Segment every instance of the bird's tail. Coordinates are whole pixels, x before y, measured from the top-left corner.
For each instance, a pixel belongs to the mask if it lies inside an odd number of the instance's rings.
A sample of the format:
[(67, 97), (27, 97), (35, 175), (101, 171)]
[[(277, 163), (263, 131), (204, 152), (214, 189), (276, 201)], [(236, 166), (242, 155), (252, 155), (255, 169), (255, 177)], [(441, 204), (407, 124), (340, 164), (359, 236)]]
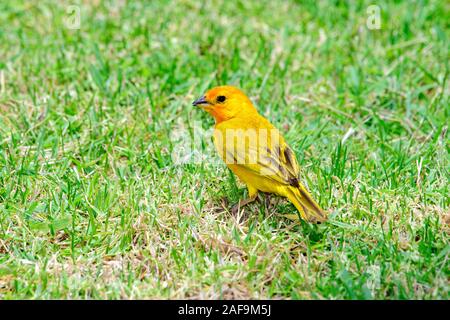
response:
[(305, 220), (311, 222), (322, 222), (327, 220), (327, 215), (325, 211), (317, 204), (309, 193), (304, 186), (300, 184), (299, 187), (291, 187), (288, 192), (287, 197), (294, 205), (300, 213), (301, 217)]

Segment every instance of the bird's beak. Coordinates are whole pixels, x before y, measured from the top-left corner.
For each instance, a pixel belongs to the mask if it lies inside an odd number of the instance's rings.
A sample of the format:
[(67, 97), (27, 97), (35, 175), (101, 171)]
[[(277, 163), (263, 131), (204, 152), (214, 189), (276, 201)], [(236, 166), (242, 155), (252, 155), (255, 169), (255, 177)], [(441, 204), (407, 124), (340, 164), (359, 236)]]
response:
[(200, 106), (205, 105), (209, 105), (211, 104), (207, 101), (205, 96), (203, 96), (193, 102), (193, 106)]

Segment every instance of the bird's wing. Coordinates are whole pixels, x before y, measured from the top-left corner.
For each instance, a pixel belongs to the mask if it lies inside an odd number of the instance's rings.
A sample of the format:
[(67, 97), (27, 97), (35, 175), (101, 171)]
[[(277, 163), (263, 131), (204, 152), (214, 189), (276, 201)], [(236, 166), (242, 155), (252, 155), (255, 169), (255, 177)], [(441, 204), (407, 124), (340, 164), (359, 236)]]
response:
[(226, 154), (226, 158), (225, 162), (228, 164), (232, 163), (236, 165), (244, 167), (250, 171), (285, 185), (290, 185), (296, 187), (299, 185), (299, 167), (294, 153), (286, 143), (280, 134), (279, 137), (270, 139), (268, 143), (263, 143), (263, 141), (258, 141), (258, 143), (250, 143), (238, 145), (234, 144), (225, 145)]

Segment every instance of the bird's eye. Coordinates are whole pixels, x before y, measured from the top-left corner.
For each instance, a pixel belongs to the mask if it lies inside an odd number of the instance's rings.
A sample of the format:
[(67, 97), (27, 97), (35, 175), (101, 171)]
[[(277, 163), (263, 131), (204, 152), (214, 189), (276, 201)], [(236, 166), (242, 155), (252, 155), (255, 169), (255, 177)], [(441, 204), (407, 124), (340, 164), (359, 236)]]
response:
[(224, 96), (218, 96), (217, 98), (217, 102), (220, 102), (221, 103), (225, 101), (226, 99), (226, 97)]

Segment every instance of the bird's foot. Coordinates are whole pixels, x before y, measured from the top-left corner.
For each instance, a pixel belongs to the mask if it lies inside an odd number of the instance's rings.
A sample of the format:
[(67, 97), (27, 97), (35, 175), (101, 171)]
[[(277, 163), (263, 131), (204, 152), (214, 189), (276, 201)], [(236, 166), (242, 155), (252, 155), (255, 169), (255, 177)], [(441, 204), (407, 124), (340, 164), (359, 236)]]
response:
[(231, 210), (231, 213), (236, 216), (239, 212), (241, 208), (252, 202), (256, 199), (256, 196), (253, 196), (255, 197), (245, 199), (243, 200), (239, 200), (238, 203), (233, 206)]

